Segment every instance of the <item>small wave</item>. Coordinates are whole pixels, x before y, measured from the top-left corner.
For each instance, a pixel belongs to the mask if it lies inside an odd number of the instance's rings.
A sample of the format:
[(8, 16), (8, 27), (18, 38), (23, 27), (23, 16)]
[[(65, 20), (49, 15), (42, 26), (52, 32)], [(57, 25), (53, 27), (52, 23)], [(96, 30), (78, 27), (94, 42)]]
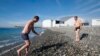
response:
[(1, 45), (0, 44), (0, 48), (3, 48), (5, 46)]
[(9, 40), (2, 40), (4, 41), (0, 41), (0, 43), (3, 43), (11, 41)]
[(12, 42), (14, 43), (9, 43), (2, 45), (0, 45), (0, 49), (1, 48), (8, 46), (13, 45), (18, 42)]
[(3, 45), (6, 46), (7, 46), (15, 44), (16, 42), (12, 43), (10, 43)]

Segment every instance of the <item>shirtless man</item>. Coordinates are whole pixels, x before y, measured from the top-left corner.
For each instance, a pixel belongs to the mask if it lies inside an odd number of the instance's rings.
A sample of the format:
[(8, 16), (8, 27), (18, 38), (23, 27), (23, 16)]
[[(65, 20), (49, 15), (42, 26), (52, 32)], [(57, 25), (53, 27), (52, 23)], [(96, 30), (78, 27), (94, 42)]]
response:
[(82, 24), (81, 20), (77, 18), (79, 17), (77, 16), (74, 17), (75, 23), (74, 22), (75, 30), (74, 28), (76, 35), (76, 40), (75, 41), (79, 42), (80, 40), (80, 31)]
[(34, 16), (34, 19), (28, 21), (24, 27), (22, 31), (22, 34), (21, 35), (25, 43), (21, 48), (17, 50), (18, 56), (21, 56), (21, 51), (25, 49), (26, 53), (25, 51), (25, 56), (28, 56), (28, 51), (30, 44), (29, 36), (28, 35), (30, 32), (31, 31), (37, 35), (39, 35), (36, 31), (35, 33), (34, 26), (34, 25), (37, 21), (38, 23), (39, 17), (38, 16)]

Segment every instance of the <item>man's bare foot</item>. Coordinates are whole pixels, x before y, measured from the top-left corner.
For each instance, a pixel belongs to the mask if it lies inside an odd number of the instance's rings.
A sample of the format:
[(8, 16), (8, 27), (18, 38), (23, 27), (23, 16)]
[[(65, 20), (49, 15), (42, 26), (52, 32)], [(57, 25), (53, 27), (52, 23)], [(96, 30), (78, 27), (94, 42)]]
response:
[(76, 41), (78, 43), (81, 41)]
[(25, 56), (28, 56), (28, 52), (27, 53), (26, 51)]
[(21, 53), (18, 49), (17, 52), (18, 56), (21, 56)]
[(78, 43), (81, 41), (79, 40), (74, 40)]

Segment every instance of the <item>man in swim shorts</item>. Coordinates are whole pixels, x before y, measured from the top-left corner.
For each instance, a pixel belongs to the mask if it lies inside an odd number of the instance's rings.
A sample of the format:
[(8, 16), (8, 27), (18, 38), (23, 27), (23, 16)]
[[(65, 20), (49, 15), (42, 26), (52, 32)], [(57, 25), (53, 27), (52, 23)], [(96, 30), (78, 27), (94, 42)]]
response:
[(39, 35), (34, 29), (34, 25), (37, 21), (38, 23), (39, 17), (38, 16), (34, 16), (34, 18), (33, 19), (28, 21), (25, 25), (23, 29), (21, 34), (22, 38), (23, 39), (25, 44), (19, 49), (17, 51), (18, 56), (21, 56), (21, 51), (24, 50), (25, 50), (25, 56), (28, 56), (28, 52), (30, 44), (29, 34), (30, 32), (31, 31), (37, 35)]
[(79, 17), (78, 16), (74, 16), (75, 24), (74, 22), (75, 30), (74, 28), (76, 35), (76, 40), (75, 41), (79, 42), (80, 40), (80, 31), (82, 24), (81, 20), (77, 18)]

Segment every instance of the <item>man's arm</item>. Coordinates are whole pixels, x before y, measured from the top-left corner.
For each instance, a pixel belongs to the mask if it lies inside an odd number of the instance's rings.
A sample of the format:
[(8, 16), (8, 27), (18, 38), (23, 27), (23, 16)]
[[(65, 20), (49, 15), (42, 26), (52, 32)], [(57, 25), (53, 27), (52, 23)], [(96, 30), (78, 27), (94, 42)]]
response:
[(81, 20), (79, 21), (80, 25), (80, 29), (82, 29), (83, 24)]
[(34, 26), (32, 29), (32, 32), (36, 34), (36, 35), (40, 35), (34, 30)]
[(76, 26), (74, 21), (74, 23), (74, 30), (75, 32), (75, 28)]

